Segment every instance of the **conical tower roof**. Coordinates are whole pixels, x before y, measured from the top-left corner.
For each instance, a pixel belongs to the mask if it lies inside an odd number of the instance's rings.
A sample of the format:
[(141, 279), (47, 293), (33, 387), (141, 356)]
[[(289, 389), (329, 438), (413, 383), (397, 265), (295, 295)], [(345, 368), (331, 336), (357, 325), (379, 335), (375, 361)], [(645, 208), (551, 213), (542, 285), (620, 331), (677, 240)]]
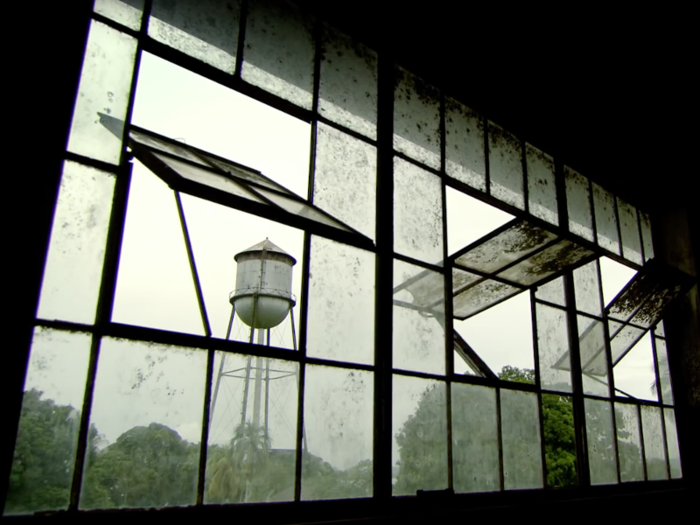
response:
[(266, 239), (240, 252), (233, 257), (237, 262), (240, 255), (246, 254), (266, 251), (276, 253), (285, 256), (289, 258), (293, 261), (293, 264), (296, 264), (296, 259), (289, 254), (278, 246), (273, 243), (267, 237)]

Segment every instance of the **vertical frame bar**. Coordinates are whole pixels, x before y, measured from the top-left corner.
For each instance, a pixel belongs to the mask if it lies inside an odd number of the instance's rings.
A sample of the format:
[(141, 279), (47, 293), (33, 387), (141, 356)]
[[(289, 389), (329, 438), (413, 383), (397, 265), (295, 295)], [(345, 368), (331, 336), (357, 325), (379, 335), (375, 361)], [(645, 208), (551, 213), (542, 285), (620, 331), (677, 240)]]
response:
[(485, 185), (485, 189), (484, 191), (486, 195), (491, 195), (490, 172), (489, 132), (488, 125), (488, 119), (484, 116), (480, 115), (480, 119), (482, 123), (484, 134), (484, 148)]
[(666, 465), (667, 479), (671, 479), (670, 464), (670, 460), (668, 450), (668, 443), (666, 431), (665, 418), (664, 404), (662, 396), (662, 390), (660, 378), (660, 373), (656, 343), (656, 338), (653, 330), (651, 333), (652, 347), (657, 395), (661, 417), (661, 424)]
[(245, 42), (247, 21), (248, 9), (248, 0), (241, 0), (241, 5), (239, 27), (239, 37), (237, 45), (236, 60), (234, 75), (234, 77), (240, 79), (245, 49)]
[(501, 418), (502, 414), (501, 407), (501, 387), (496, 387), (497, 417), (497, 427), (498, 449), (499, 473), (499, 484), (501, 492), (505, 490), (504, 483), (503, 454), (503, 446), (502, 423)]
[(542, 401), (542, 389), (540, 373), (540, 366), (537, 321), (535, 292), (533, 288), (530, 292), (532, 335), (533, 349), (535, 364), (535, 383), (537, 390), (540, 438), (541, 446), (541, 454), (543, 487), (547, 487), (547, 476), (546, 455), (544, 425), (544, 413)]
[(641, 406), (637, 404), (636, 406), (638, 415), (638, 423), (640, 439), (642, 456), (642, 461), (644, 473), (644, 479), (648, 482), (648, 475), (646, 461), (646, 454), (644, 438), (643, 426), (642, 419)]
[(522, 169), (523, 187), (524, 209), (525, 213), (529, 215), (530, 214), (529, 203), (529, 181), (527, 165), (527, 151), (525, 141), (522, 139), (519, 140), (520, 147), (521, 163)]

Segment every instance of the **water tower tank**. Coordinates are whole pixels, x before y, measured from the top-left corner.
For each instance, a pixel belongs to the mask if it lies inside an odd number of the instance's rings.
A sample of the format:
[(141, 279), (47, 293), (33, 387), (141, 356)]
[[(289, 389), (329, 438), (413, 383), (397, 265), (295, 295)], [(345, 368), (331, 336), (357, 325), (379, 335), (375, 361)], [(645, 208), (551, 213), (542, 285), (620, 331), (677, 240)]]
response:
[(256, 329), (266, 329), (275, 327), (284, 320), (295, 303), (292, 291), (292, 268), (296, 263), (296, 259), (267, 239), (235, 255), (234, 258), (237, 263), (236, 290), (230, 294), (230, 301), (235, 307), (236, 313), (244, 323)]

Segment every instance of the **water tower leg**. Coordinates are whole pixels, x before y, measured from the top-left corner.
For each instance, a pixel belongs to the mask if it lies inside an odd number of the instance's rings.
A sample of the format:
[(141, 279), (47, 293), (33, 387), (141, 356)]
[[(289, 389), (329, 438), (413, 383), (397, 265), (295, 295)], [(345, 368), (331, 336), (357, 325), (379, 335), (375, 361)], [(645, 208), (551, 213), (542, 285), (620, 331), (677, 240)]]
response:
[[(255, 370), (254, 400), (253, 425), (254, 429), (258, 430), (260, 423), (261, 399), (262, 390), (261, 389), (262, 385), (263, 363), (261, 357), (256, 357)], [(264, 342), (264, 330), (258, 330), (257, 344), (262, 345)]]
[[(210, 424), (212, 420), (213, 421), (218, 394), (221, 380), (223, 373), (226, 354), (222, 352), (222, 357), (220, 365), (218, 372), (214, 390), (212, 400), (210, 411)], [(226, 340), (229, 340), (232, 328), (233, 321), (235, 316), (235, 305), (232, 304), (232, 309), (230, 318), (227, 330)]]

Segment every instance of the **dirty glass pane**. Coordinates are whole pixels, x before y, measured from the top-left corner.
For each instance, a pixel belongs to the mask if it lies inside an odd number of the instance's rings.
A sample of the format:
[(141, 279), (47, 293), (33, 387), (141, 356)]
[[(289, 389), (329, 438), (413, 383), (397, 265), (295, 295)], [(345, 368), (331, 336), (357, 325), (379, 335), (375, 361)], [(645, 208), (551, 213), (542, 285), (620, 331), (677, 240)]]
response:
[(248, 9), (244, 61), (242, 67), (242, 78), (248, 82), (304, 108), (308, 109), (312, 108), (314, 44), (311, 29), (312, 21), (305, 18), (303, 14), (286, 2), (278, 2), (271, 0), (250, 0)]
[(620, 361), (626, 354), (641, 338), (644, 334), (644, 330), (628, 325), (622, 325), (609, 319), (608, 323), (611, 342), (611, 352), (613, 365)]
[(452, 288), (455, 295), (459, 293), (469, 286), (482, 278), (481, 276), (456, 268), (452, 268)]
[(591, 209), (589, 183), (587, 178), (571, 169), (565, 166), (566, 187), (566, 191), (569, 220), (569, 231), (590, 241), (595, 242), (593, 230), (593, 222)]
[(421, 79), (401, 68), (397, 68), (394, 108), (394, 149), (406, 155), (435, 169), (439, 169), (441, 161), (440, 148), (440, 96), (438, 90)]
[(403, 298), (411, 297), (411, 304), (415, 307), (423, 308), (427, 311), (442, 311), (445, 293), (444, 288), (444, 275), (430, 270), (417, 271), (414, 276), (408, 279), (404, 280), (394, 287), (394, 293), (395, 297), (399, 302)]
[(233, 74), (236, 64), (236, 55), (238, 43), (240, 4), (239, 0), (220, 1), (216, 0), (154, 0), (148, 29), (149, 35), (154, 39), (225, 72)]
[(608, 365), (606, 355), (604, 326), (602, 322), (578, 315), (579, 349), (583, 381), (583, 393), (606, 397), (610, 396), (608, 377)]
[(501, 389), (501, 420), (504, 486), (506, 490), (513, 489), (542, 488), (543, 484), (542, 474), (542, 457), (538, 403), (537, 394), (520, 391)]
[[(48, 329), (36, 327), (34, 331), (24, 389), (23, 400), (4, 511), (5, 515), (25, 514), (42, 511), (66, 509), (69, 503), (73, 472), (91, 341), (89, 334)], [(96, 435), (91, 431), (89, 445), (92, 450), (96, 445)]]
[(495, 389), (481, 386), (452, 383), (452, 434), (453, 478), (454, 490), (459, 493), (472, 492), (485, 492), (498, 491), (500, 487), (496, 395)]
[(660, 337), (665, 337), (665, 332), (663, 322), (659, 322), (655, 328), (655, 335), (656, 335)]
[(586, 432), (588, 447), (590, 479), (592, 485), (609, 484), (614, 484), (618, 482), (617, 473), (617, 460), (615, 451), (611, 403), (603, 401), (584, 398), (586, 417)]
[(314, 181), (314, 204), (341, 221), (351, 226), (371, 239), (375, 237), (376, 177), (376, 148), (319, 122), (316, 146), (316, 159)]
[[(440, 374), (445, 374), (445, 353), (444, 280), (440, 279), (443, 275), (430, 272), (434, 275), (429, 280), (436, 283), (435, 295), (439, 299), (432, 305), (425, 306), (426, 301), (420, 294), (420, 288), (411, 293), (408, 288), (401, 289), (394, 294), (393, 319), (393, 368)], [(422, 268), (394, 260), (394, 288), (399, 287), (427, 271)]]
[(90, 422), (100, 440), (99, 445), (87, 454), (80, 504), (82, 509), (127, 507), (136, 508), (194, 505), (196, 498), (203, 406), (205, 390), (207, 351), (118, 339), (104, 338), (101, 343)]
[(671, 479), (677, 479), (682, 478), (682, 471), (678, 441), (675, 414), (675, 410), (667, 408), (664, 411), (664, 417), (666, 434), (670, 469)]
[(448, 487), (447, 468), (447, 442), (446, 397), (445, 384), (437, 381), (394, 375), (393, 384), (392, 433), (394, 437), (392, 447), (393, 495), (415, 495), (417, 490), (444, 490)]
[(576, 450), (573, 405), (572, 398), (568, 396), (549, 394), (542, 394), (542, 410), (544, 433), (545, 459), (547, 474), (547, 486), (551, 488), (558, 488), (574, 486), (578, 484), (576, 461)]
[(647, 479), (651, 480), (668, 479), (668, 475), (664, 439), (662, 427), (661, 409), (656, 407), (646, 406), (642, 406), (641, 409), (645, 457), (647, 472)]
[[(294, 499), (298, 386), (298, 366), (293, 362), (221, 352), (216, 352), (213, 366), (210, 421), (204, 496), (204, 503), (232, 503), (290, 501)], [(307, 437), (304, 433), (303, 442), (308, 447)]]
[(311, 365), (306, 367), (304, 406), (304, 419), (305, 437), (308, 441), (308, 449), (303, 452), (301, 500), (311, 500), (371, 497), (373, 490), (373, 380), (372, 373), (362, 371), (331, 368)]
[(376, 139), (377, 99), (377, 56), (374, 52), (333, 29), (326, 27), (324, 32), (322, 56), (320, 72), (319, 113), (330, 120), (347, 127), (372, 139)]
[(571, 392), (572, 388), (568, 330), (567, 325), (567, 315), (565, 311), (540, 304), (536, 304), (536, 309), (539, 364), (541, 388), (565, 392)]
[(144, 3), (144, 0), (95, 0), (93, 8), (95, 12), (100, 14), (132, 29), (139, 30), (141, 25), (141, 21)]
[[(179, 217), (173, 192), (166, 185), (139, 162), (135, 160), (130, 186), (128, 203), (121, 250), (112, 321), (122, 323), (203, 335), (203, 327)], [(223, 291), (224, 298), (227, 291)]]
[(453, 299), (453, 309), (454, 317), (463, 319), (485, 309), (501, 300), (519, 293), (523, 290), (494, 280), (486, 280), (477, 285), (472, 287), (457, 295)]
[(402, 159), (394, 158), (394, 225), (394, 250), (399, 253), (434, 264), (441, 264), (444, 257), (443, 248), (443, 215), (442, 194), (440, 178)]
[(621, 232), (624, 258), (639, 264), (643, 263), (636, 209), (632, 206), (618, 198), (617, 201)]
[(658, 367), (658, 380), (661, 388), (662, 403), (669, 405), (673, 405), (674, 401), (672, 389), (667, 349), (665, 340), (661, 339), (655, 338), (656, 356)]
[(122, 148), (121, 138), (117, 137), (101, 123), (100, 112), (121, 121), (125, 120), (130, 93), (136, 50), (136, 40), (133, 38), (97, 21), (92, 21), (73, 116), (68, 144), (68, 151), (113, 164), (119, 164)]
[(638, 210), (639, 213), (641, 229), (645, 261), (651, 260), (654, 256), (654, 253), (652, 237), (652, 231), (650, 218), (648, 214)]
[(682, 290), (682, 286), (679, 284), (672, 285), (667, 283), (660, 283), (654, 290), (650, 292), (646, 300), (630, 320), (629, 322), (646, 328), (650, 327), (660, 320), (660, 315), (666, 306), (678, 296)]
[(490, 194), (499, 200), (521, 209), (525, 209), (522, 157), (522, 150), (520, 141), (512, 134), (493, 123), (489, 121), (488, 126), (489, 160)]
[(37, 316), (46, 319), (58, 319), (87, 324), (94, 322), (102, 274), (102, 269), (114, 188), (114, 175), (67, 160), (64, 166), (44, 275), (40, 302)]
[(631, 481), (644, 481), (644, 473), (639, 421), (638, 410), (637, 406), (620, 403), (615, 403), (616, 414), (617, 438), (618, 453), (620, 465), (620, 474), (622, 482)]
[(617, 254), (620, 254), (620, 249), (615, 208), (615, 201), (613, 196), (606, 190), (594, 183), (592, 184), (594, 203), (595, 217), (597, 233), (598, 243), (601, 247)]
[(584, 259), (590, 256), (592, 252), (567, 240), (563, 240), (535, 254), (512, 267), (497, 275), (501, 278), (519, 284), (527, 286), (532, 285), (558, 272), (575, 266)]
[(452, 99), (446, 98), (446, 104), (445, 125), (446, 171), (448, 175), (478, 190), (485, 191), (486, 185), (485, 150), (483, 120), (476, 112)]
[(654, 293), (658, 287), (658, 282), (650, 272), (643, 272), (634, 277), (620, 292), (607, 308), (609, 317), (622, 321), (628, 321), (631, 317), (650, 295)]
[(456, 263), (467, 268), (489, 273), (495, 272), (506, 265), (518, 260), (557, 238), (556, 235), (531, 224), (525, 221), (521, 221), (494, 237), (457, 258)]
[(556, 181), (554, 171), (554, 165), (552, 157), (527, 143), (526, 148), (526, 154), (528, 185), (528, 211), (533, 215), (555, 225), (559, 224), (556, 188)]
[(537, 299), (543, 300), (552, 303), (563, 306), (566, 306), (563, 276), (556, 279), (544, 285), (537, 287), (535, 295)]
[(309, 298), (307, 322), (307, 355), (329, 359), (359, 363), (372, 364), (374, 357), (374, 292), (375, 273), (374, 254), (313, 235), (311, 242), (309, 285)]
[(601, 290), (598, 275), (598, 265), (597, 261), (593, 261), (575, 270), (573, 274), (574, 278), (575, 294), (576, 306), (577, 310), (594, 315), (599, 316), (602, 314), (602, 307)]

